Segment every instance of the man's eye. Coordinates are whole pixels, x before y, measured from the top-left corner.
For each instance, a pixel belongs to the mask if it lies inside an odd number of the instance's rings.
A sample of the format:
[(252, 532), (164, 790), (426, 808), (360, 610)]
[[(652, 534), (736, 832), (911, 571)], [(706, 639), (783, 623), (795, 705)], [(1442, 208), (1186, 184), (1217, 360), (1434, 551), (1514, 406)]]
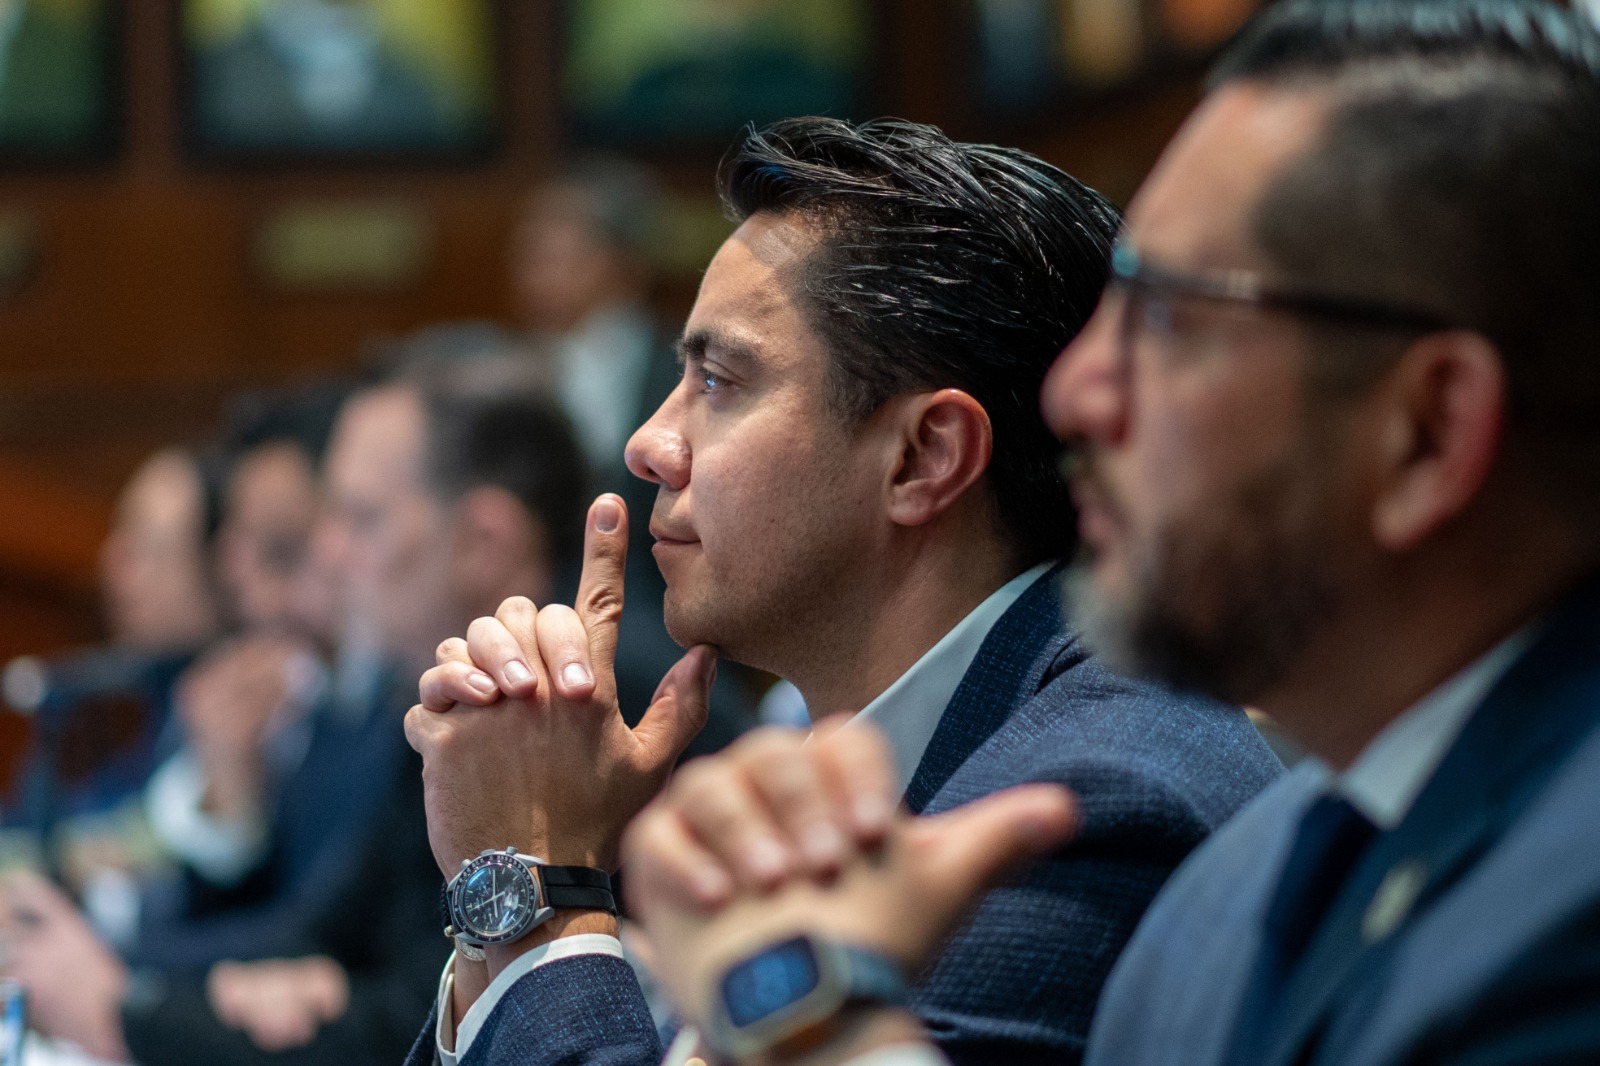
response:
[(703, 370), (696, 375), (702, 387), (702, 392), (707, 393), (722, 391), (730, 384), (726, 379), (711, 371)]

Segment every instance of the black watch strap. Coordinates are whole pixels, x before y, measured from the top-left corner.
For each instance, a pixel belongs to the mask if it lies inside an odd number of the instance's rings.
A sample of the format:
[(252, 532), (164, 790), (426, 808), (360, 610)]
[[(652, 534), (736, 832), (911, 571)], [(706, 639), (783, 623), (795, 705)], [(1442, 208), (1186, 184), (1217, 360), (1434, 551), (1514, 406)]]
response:
[(617, 908), (609, 877), (605, 871), (593, 867), (541, 865), (537, 867), (543, 882), (546, 904), (555, 908), (603, 910), (615, 915)]

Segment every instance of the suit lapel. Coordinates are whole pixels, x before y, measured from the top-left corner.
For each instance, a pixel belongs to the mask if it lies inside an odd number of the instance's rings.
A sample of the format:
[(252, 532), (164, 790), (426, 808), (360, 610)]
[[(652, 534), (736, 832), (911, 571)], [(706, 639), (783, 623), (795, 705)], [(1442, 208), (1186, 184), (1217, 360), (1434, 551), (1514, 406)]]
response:
[(1402, 824), (1379, 838), (1342, 890), (1285, 989), (1267, 1064), (1296, 1063), (1350, 988), (1372, 978), (1388, 956), (1401, 932), (1463, 875), (1534, 796), (1594, 723), (1600, 704), (1600, 663), (1595, 662), (1595, 648), (1600, 645), (1600, 599), (1589, 590), (1555, 613), (1532, 649), (1513, 665), (1477, 710)]
[(948, 780), (986, 739), (994, 734), (1017, 707), (1040, 690), (1046, 663), (1041, 663), (1040, 651), (1050, 640), (1060, 638), (1062, 627), (1057, 580), (1061, 567), (1055, 567), (1034, 582), (994, 624), (948, 704), (905, 792), (905, 803), (912, 812), (920, 814)]

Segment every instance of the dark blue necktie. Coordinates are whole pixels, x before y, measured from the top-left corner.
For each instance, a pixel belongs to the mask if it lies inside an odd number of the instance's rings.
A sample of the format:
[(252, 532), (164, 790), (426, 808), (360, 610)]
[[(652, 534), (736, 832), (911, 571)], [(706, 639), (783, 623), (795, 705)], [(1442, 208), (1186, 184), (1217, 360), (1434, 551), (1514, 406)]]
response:
[(1325, 914), (1376, 833), (1376, 827), (1341, 795), (1326, 793), (1307, 809), (1265, 920), (1261, 948), (1236, 1021), (1229, 1059), (1233, 1066), (1258, 1066), (1268, 1051), (1283, 988)]

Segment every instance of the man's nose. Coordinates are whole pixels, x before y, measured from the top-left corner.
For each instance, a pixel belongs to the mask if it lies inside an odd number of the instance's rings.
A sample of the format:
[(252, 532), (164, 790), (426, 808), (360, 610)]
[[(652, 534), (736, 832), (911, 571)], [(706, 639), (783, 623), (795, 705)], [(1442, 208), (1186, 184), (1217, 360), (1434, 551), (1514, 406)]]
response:
[(690, 450), (681, 428), (681, 407), (676, 389), (645, 424), (632, 435), (625, 449), (625, 463), (634, 475), (674, 491), (681, 490), (688, 482), (690, 466)]
[(1104, 443), (1117, 441), (1126, 431), (1128, 419), (1127, 385), (1120, 364), (1114, 316), (1102, 307), (1069, 346), (1061, 353), (1046, 378), (1042, 396), (1043, 411), (1048, 425), (1059, 439), (1066, 441), (1088, 438)]

